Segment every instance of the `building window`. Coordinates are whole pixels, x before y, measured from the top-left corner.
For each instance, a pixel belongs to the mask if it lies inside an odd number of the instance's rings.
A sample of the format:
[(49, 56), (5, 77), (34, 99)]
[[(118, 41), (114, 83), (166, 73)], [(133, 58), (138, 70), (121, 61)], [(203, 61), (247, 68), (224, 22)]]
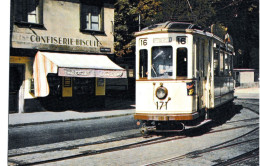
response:
[(93, 6), (85, 4), (82, 4), (81, 13), (81, 28), (82, 30), (99, 31), (103, 31), (103, 26), (102, 22), (103, 18), (102, 9), (100, 6)]
[(42, 24), (42, 11), (43, 6), (42, 4), (42, 0), (16, 0), (14, 1), (15, 5), (15, 21), (21, 23), (27, 23), (38, 24)]

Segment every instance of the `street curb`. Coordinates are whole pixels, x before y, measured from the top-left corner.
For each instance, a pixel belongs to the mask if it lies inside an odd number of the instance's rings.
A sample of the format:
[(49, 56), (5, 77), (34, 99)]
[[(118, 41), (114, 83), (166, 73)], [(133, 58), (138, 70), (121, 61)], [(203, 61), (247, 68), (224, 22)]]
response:
[(42, 124), (57, 123), (65, 122), (76, 121), (88, 120), (92, 120), (106, 118), (120, 117), (123, 116), (133, 115), (135, 113), (126, 113), (126, 114), (110, 115), (104, 116), (94, 117), (84, 118), (72, 119), (56, 120), (49, 121), (39, 122), (24, 123), (16, 124), (9, 124), (9, 127), (15, 127), (24, 126), (35, 125)]

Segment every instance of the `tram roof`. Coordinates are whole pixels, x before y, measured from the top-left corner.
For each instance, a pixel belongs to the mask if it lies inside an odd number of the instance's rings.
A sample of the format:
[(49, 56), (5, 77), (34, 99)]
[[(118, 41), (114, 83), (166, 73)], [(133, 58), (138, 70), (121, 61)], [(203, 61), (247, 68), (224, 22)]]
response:
[(201, 27), (196, 25), (192, 23), (186, 22), (177, 22), (167, 21), (167, 22), (155, 24), (152, 25), (144, 28), (140, 31), (135, 33), (135, 36), (139, 36), (148, 34), (159, 33), (164, 33), (177, 32), (190, 33), (194, 33), (194, 32), (199, 34), (208, 36), (212, 37), (213, 35), (212, 33), (204, 31)]
[(155, 24), (144, 28), (140, 31), (135, 33), (135, 36), (139, 36), (148, 34), (159, 33), (179, 32), (188, 33), (195, 33), (207, 36), (212, 37), (222, 42), (223, 42), (223, 39), (211, 33), (206, 31), (199, 26), (195, 24), (188, 22), (181, 22), (167, 21), (167, 22)]
[(203, 30), (202, 28), (192, 23), (186, 22), (174, 22), (168, 21), (164, 23), (155, 24), (144, 28), (139, 32), (149, 30), (154, 30), (158, 28), (173, 29), (183, 30), (190, 29), (194, 29)]

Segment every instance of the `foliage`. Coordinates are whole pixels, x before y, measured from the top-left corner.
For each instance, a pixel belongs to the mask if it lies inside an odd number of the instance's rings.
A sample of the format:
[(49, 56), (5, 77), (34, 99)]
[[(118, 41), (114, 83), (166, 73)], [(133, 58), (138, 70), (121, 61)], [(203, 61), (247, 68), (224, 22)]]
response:
[(194, 23), (199, 25), (203, 27), (206, 27), (211, 25), (211, 18), (215, 13), (211, 5), (211, 1), (209, 0), (191, 0), (193, 1), (181, 0), (174, 1), (168, 0), (162, 0), (162, 7), (163, 9), (160, 15), (156, 16), (159, 22), (163, 22), (171, 20), (175, 21), (182, 20), (186, 21), (193, 20)]
[(138, 31), (139, 30), (138, 21), (139, 13), (141, 17), (141, 20), (151, 20), (155, 14), (156, 14), (161, 11), (160, 5), (160, 1), (156, 0), (140, 0), (142, 1), (136, 0), (118, 0), (115, 4), (115, 52), (117, 56), (121, 56), (133, 53), (134, 51), (135, 41), (134, 32)]
[(240, 53), (242, 58), (238, 60), (241, 61), (237, 64), (245, 68), (249, 66), (250, 55), (251, 48), (258, 48), (259, 42), (259, 27), (258, 23), (259, 17), (259, 4), (258, 0), (174, 0), (176, 1), (168, 0), (118, 0), (115, 4), (115, 47), (116, 55), (119, 56), (134, 54), (135, 39), (134, 32), (138, 31), (138, 19), (139, 13), (141, 18), (141, 27), (143, 28), (152, 24), (173, 20), (171, 21), (193, 19), (194, 23), (208, 29), (213, 27), (214, 33), (223, 37), (224, 29), (233, 37), (234, 45), (237, 54)]
[(238, 64), (236, 64), (236, 67), (248, 67), (251, 59), (250, 54), (252, 48), (258, 48), (259, 42), (259, 7), (258, 9), (259, 3), (257, 0), (244, 1), (242, 0), (217, 0), (214, 4), (215, 10), (217, 14), (214, 20), (217, 20), (223, 24), (228, 28), (228, 32), (233, 38), (234, 44), (238, 57)]
[(134, 39), (133, 32), (138, 30), (137, 29), (134, 25), (137, 25), (136, 12), (136, 3), (128, 0), (118, 0), (115, 4), (115, 52), (117, 56), (121, 56), (132, 52), (132, 47), (135, 46), (131, 44), (134, 42), (130, 42)]

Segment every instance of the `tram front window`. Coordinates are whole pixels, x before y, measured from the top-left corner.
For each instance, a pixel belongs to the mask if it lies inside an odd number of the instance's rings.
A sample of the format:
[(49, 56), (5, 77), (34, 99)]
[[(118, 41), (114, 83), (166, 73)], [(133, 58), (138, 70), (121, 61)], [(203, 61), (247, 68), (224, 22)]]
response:
[(171, 78), (172, 76), (173, 67), (172, 66), (172, 47), (170, 46), (162, 46), (158, 47), (153, 47), (152, 50), (152, 59), (151, 74), (152, 78)]
[(187, 76), (187, 65), (188, 61), (187, 57), (188, 59), (187, 54), (187, 48), (178, 48), (177, 51), (177, 76)]
[(139, 74), (140, 78), (143, 78), (147, 77), (147, 66), (148, 58), (148, 54), (147, 50), (143, 49), (145, 50), (140, 50), (140, 61), (139, 70)]

